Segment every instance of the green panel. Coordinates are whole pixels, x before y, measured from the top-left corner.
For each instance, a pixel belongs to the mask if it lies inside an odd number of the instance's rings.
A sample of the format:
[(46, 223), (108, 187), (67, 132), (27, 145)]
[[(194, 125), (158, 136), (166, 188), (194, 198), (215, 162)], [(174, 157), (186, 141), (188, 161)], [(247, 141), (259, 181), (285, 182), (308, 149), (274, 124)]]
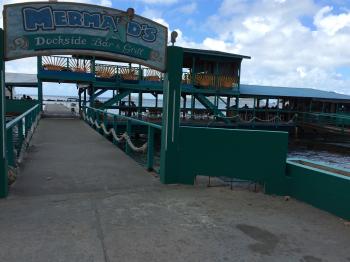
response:
[(244, 179), (264, 183), (265, 187), (266, 193), (281, 194), (285, 192), (284, 178), (285, 174), (286, 159), (288, 143), (288, 133), (283, 132), (242, 130), (237, 129), (235, 130), (210, 128), (182, 127), (180, 130), (180, 173), (181, 179), (193, 183), (195, 175), (208, 176), (224, 176), (234, 178)]
[(161, 183), (187, 183), (187, 180), (182, 180), (178, 173), (179, 164), (178, 163), (179, 137), (180, 115), (180, 107), (181, 85), (182, 74), (183, 56), (183, 48), (172, 46), (167, 48), (167, 54), (168, 58), (167, 63), (167, 68), (168, 72), (165, 76), (164, 83), (163, 114), (162, 123), (161, 146), (161, 156), (160, 177)]
[(306, 202), (314, 206), (327, 211), (343, 218), (350, 220), (350, 177), (336, 174), (289, 161), (287, 161), (287, 179), (290, 189), (289, 195), (301, 201)]
[(27, 111), (33, 107), (34, 106), (38, 104), (38, 101), (36, 100), (16, 100), (6, 99), (6, 114), (21, 114)]

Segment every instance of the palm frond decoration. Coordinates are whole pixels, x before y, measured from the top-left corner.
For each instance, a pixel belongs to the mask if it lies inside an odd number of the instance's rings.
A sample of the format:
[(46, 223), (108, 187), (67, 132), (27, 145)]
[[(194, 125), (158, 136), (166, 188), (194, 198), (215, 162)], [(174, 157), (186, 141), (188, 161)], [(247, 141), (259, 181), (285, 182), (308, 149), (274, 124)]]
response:
[(82, 59), (69, 58), (69, 67), (70, 71), (76, 72), (87, 73), (91, 73), (91, 62), (90, 60)]
[(123, 80), (138, 80), (138, 77), (136, 73), (136, 68), (125, 67), (121, 67), (119, 73), (120, 71), (120, 75)]
[(61, 71), (67, 68), (67, 59), (66, 57), (52, 56), (43, 56), (42, 59), (42, 67), (44, 70), (55, 71)]
[(159, 71), (149, 68), (145, 68), (144, 70), (143, 68), (144, 80), (150, 81), (154, 81), (159, 82), (163, 79), (163, 74)]
[(102, 78), (114, 78), (116, 75), (117, 71), (117, 67), (113, 65), (105, 65), (97, 64), (95, 67), (96, 76)]

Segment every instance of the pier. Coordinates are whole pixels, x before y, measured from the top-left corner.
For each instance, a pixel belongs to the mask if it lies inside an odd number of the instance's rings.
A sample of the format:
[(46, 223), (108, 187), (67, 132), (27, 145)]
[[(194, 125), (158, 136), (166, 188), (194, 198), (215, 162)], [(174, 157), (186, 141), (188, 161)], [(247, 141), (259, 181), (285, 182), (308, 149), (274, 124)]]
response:
[[(273, 197), (260, 193), (248, 192), (254, 189), (244, 186), (235, 186), (233, 190), (213, 178), (211, 187), (207, 187), (207, 179), (199, 179), (194, 187), (181, 185), (168, 186), (161, 184), (155, 173), (150, 173), (84, 122), (78, 119), (42, 118), (32, 139), (18, 178), (11, 188), (7, 200), (0, 200), (0, 261), (36, 261), (165, 261), (171, 257), (173, 261), (230, 261), (237, 260), (248, 261), (257, 260), (282, 261), (291, 257), (301, 261), (315, 261), (319, 260), (340, 261), (348, 258), (347, 248), (350, 243), (349, 230), (339, 218), (294, 200), (285, 201), (284, 197)], [(66, 114), (69, 110), (62, 111), (63, 107), (49, 105), (45, 113), (52, 112)], [(321, 240), (320, 235), (327, 236), (327, 241)]]
[[(4, 29), (0, 29), (0, 60), (0, 113), (0, 261), (28, 262), (65, 261), (289, 261), (349, 261), (350, 227), (350, 171), (305, 159), (287, 158), (289, 138), (304, 132), (309, 124), (318, 124), (326, 133), (330, 127), (345, 136), (349, 135), (350, 96), (306, 88), (295, 88), (246, 85), (241, 83), (242, 64), (249, 56), (209, 50), (194, 49), (176, 46), (177, 32), (168, 33), (168, 28), (152, 20), (136, 15), (132, 7), (125, 11), (80, 3), (50, 1), (4, 5)], [(47, 82), (75, 84), (77, 96), (64, 99), (45, 99), (43, 90)], [(37, 57), (37, 74), (5, 73), (5, 62), (26, 57)], [(86, 23), (70, 27), (63, 24), (65, 14), (73, 14), (76, 19), (83, 15), (75, 10), (82, 10)], [(36, 88), (36, 100), (26, 94), (19, 99), (15, 95), (15, 87)], [(100, 30), (96, 25), (98, 16), (111, 21)], [(82, 41), (58, 45), (56, 40), (63, 37)], [(60, 26), (54, 27), (47, 12), (53, 12)], [(35, 39), (47, 39), (40, 47)], [(147, 33), (136, 32), (140, 24)], [(144, 98), (152, 98), (152, 103), (145, 103)], [(97, 47), (96, 42), (105, 43)]]

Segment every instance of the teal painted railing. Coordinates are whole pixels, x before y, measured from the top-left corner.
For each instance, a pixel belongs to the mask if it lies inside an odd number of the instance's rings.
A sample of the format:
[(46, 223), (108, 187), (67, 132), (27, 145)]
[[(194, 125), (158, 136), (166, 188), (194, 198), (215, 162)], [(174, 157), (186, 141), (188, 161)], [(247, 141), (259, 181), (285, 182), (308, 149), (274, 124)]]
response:
[(341, 131), (341, 132), (345, 132), (345, 129), (350, 128), (350, 116), (348, 115), (343, 114), (321, 113), (303, 113), (299, 114), (300, 117), (299, 122), (313, 124), (321, 126), (326, 126), (335, 127)]
[[(106, 111), (90, 107), (82, 107), (82, 116), (86, 122), (87, 122), (97, 130), (103, 135), (113, 139), (113, 143), (116, 144), (124, 143), (125, 147), (125, 151), (129, 156), (132, 151), (143, 153), (147, 155), (146, 167), (148, 171), (156, 170), (155, 169), (154, 161), (155, 157), (155, 133), (157, 130), (159, 131), (163, 128), (159, 125), (130, 117), (129, 117), (111, 113)], [(147, 126), (147, 142), (138, 148), (131, 140), (132, 130), (132, 124), (136, 124), (140, 126)], [(118, 127), (118, 120), (123, 120), (127, 123), (125, 132), (122, 132)]]
[(17, 160), (21, 155), (21, 153), (25, 148), (31, 137), (35, 127), (39, 119), (40, 113), (40, 109), (39, 105), (36, 105), (30, 109), (7, 123), (6, 124), (6, 130), (7, 134), (6, 139), (6, 155), (8, 163), (8, 166), (15, 167), (17, 166)]

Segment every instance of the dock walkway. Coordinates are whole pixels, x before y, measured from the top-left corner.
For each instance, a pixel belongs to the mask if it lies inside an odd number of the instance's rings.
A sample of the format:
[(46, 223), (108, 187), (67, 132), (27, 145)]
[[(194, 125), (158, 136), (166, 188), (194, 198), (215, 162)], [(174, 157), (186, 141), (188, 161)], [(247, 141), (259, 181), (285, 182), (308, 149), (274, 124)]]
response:
[(43, 118), (40, 122), (32, 141), (27, 155), (21, 167), (18, 179), (11, 188), (9, 198), (0, 201), (0, 261), (18, 262), (79, 261), (99, 261), (103, 262), (124, 261), (324, 261), (350, 261), (350, 229), (338, 218), (305, 204), (293, 200), (287, 201), (280, 197), (273, 197), (239, 188), (231, 190), (227, 187), (186, 186), (178, 185), (164, 186), (156, 178), (82, 121), (77, 119)]

